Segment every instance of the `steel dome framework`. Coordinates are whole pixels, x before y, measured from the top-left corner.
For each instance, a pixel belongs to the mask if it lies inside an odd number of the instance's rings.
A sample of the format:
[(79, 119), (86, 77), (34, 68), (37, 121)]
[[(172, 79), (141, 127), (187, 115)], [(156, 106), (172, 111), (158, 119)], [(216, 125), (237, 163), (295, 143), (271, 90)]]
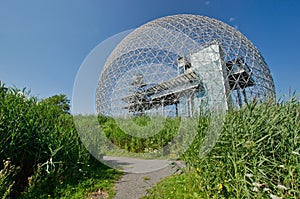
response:
[(96, 98), (97, 110), (99, 114), (117, 117), (122, 116), (146, 114), (181, 115), (191, 116), (197, 114), (201, 105), (205, 102), (208, 107), (212, 100), (218, 100), (227, 107), (232, 106), (241, 106), (255, 98), (264, 100), (268, 97), (275, 95), (274, 83), (267, 65), (261, 54), (253, 44), (239, 31), (220, 21), (203, 16), (191, 15), (175, 15), (157, 19), (143, 25), (132, 32), (123, 39), (113, 51), (107, 60), (99, 80)]

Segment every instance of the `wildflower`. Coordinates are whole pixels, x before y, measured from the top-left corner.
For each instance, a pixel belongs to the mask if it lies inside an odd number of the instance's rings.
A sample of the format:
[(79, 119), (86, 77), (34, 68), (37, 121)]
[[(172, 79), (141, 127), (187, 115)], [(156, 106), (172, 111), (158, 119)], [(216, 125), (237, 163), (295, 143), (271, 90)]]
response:
[(245, 176), (249, 178), (253, 177), (253, 174), (246, 174)]
[(221, 182), (219, 185), (219, 189), (222, 190), (223, 188), (223, 186)]
[(279, 165), (280, 168), (284, 168), (284, 165)]
[(255, 187), (260, 187), (262, 185), (256, 182), (254, 182), (251, 184)]
[(32, 181), (32, 176), (31, 176), (27, 178), (29, 185)]
[(257, 192), (259, 191), (257, 187), (253, 187), (252, 191)]
[(263, 191), (266, 192), (271, 190), (268, 188), (264, 188)]
[(81, 170), (83, 169), (79, 169), (79, 172), (83, 171)]
[(202, 171), (201, 170), (201, 169), (197, 167), (196, 170), (198, 172)]
[(270, 195), (271, 199), (282, 199), (282, 197), (279, 197), (275, 195), (271, 194)]
[(293, 151), (292, 154), (297, 155), (299, 155), (299, 152)]
[(282, 190), (287, 190), (287, 188), (283, 185), (278, 185), (277, 187)]

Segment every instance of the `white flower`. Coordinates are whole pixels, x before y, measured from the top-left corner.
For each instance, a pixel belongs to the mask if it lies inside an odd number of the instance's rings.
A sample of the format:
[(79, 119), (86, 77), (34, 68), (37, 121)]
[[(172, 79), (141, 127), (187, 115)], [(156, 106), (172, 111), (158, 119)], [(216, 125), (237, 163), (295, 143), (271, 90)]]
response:
[(257, 192), (259, 191), (257, 187), (253, 187), (252, 191)]
[(271, 199), (282, 199), (282, 197), (279, 197), (275, 195), (271, 194), (270, 195)]
[(266, 192), (271, 190), (268, 188), (264, 188), (263, 191)]
[(79, 169), (79, 172), (83, 171), (81, 170), (83, 169)]
[(282, 185), (278, 185), (277, 187), (282, 190), (287, 190), (287, 188), (286, 187)]
[(292, 154), (297, 155), (299, 155), (299, 152), (293, 151)]
[(261, 184), (254, 182), (251, 184), (255, 187), (260, 187), (261, 185)]
[(246, 174), (245, 176), (249, 178), (253, 177), (253, 174)]
[(284, 168), (284, 165), (279, 165), (280, 168)]

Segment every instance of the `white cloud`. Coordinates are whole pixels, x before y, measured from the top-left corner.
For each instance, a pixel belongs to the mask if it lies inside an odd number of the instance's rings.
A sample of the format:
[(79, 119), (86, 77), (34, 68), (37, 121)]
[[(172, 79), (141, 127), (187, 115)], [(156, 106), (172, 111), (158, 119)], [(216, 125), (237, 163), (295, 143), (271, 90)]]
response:
[(235, 19), (234, 17), (230, 17), (229, 21), (231, 22), (236, 20)]

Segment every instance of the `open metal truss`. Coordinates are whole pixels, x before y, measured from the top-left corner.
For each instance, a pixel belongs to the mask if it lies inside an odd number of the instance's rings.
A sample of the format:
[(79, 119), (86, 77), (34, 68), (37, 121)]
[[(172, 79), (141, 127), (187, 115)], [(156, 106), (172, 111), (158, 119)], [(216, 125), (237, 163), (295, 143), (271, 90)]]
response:
[(152, 21), (143, 25), (132, 32), (119, 43), (107, 60), (103, 71), (99, 80), (96, 98), (98, 114), (116, 117), (126, 117), (132, 115), (151, 114), (149, 115), (191, 116), (198, 113), (200, 107), (203, 103), (209, 106), (212, 100), (218, 100), (227, 106), (242, 106), (255, 98), (259, 100), (264, 100), (269, 97), (275, 96), (274, 84), (267, 64), (259, 51), (242, 33), (221, 21), (203, 16), (191, 15), (184, 14), (164, 17)]

